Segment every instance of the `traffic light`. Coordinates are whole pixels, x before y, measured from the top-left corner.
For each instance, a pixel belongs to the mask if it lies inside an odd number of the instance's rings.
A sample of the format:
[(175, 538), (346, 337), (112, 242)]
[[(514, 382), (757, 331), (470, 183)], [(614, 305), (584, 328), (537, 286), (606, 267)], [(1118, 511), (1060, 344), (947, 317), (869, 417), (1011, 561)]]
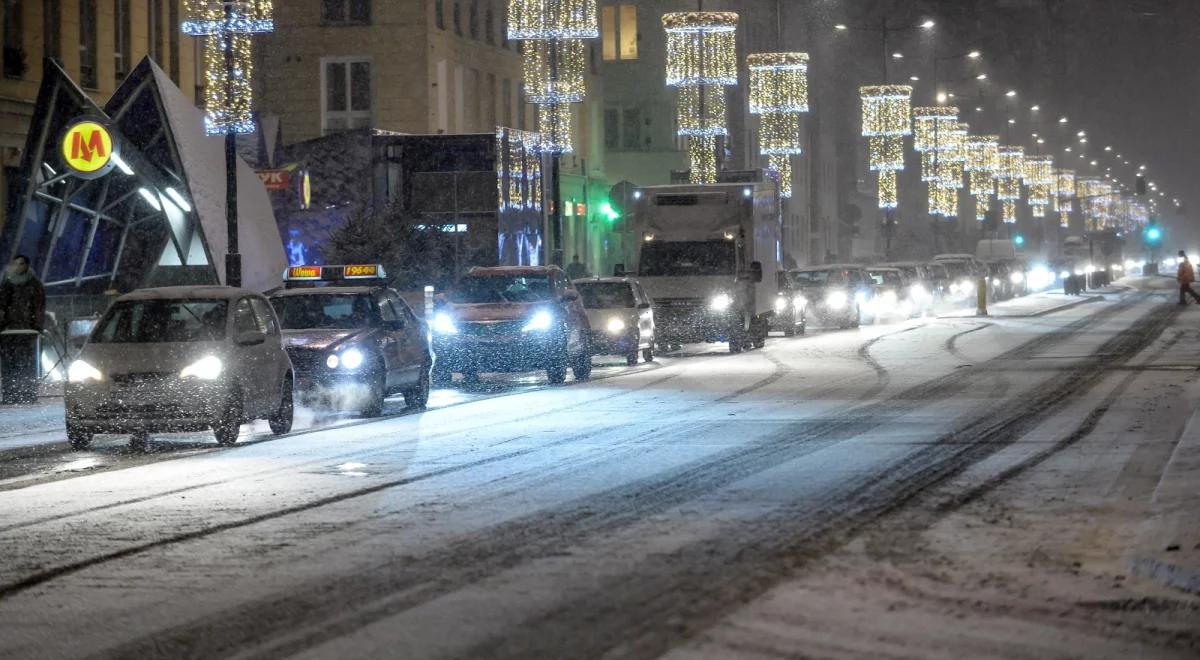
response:
[(1015, 234), (1013, 238), (1014, 245), (1021, 246), (1025, 244), (1025, 237), (1021, 234)]
[(611, 202), (605, 201), (599, 207), (600, 212), (610, 223), (620, 219), (621, 215), (613, 206)]
[(1160, 243), (1163, 237), (1163, 232), (1161, 228), (1156, 225), (1149, 225), (1144, 232), (1144, 239), (1147, 244), (1154, 245)]

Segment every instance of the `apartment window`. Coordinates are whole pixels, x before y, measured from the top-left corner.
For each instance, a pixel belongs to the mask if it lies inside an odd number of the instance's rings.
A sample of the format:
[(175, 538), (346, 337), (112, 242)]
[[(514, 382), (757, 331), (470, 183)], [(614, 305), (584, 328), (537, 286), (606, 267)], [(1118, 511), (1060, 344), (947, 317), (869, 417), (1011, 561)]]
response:
[(636, 108), (627, 108), (622, 111), (622, 136), (621, 145), (623, 149), (634, 150), (641, 148), (641, 126), (642, 122), (640, 109)]
[(321, 7), (321, 17), (323, 23), (333, 25), (361, 25), (370, 23), (370, 12), (371, 8), (369, 0), (322, 0)]
[(472, 0), (469, 9), (469, 31), (471, 39), (479, 40), (479, 13), (478, 0)]
[(455, 34), (460, 37), (463, 36), (461, 13), (461, 8), (459, 2), (456, 0), (453, 4), (453, 12), (452, 17)]
[(98, 39), (97, 30), (97, 0), (79, 0), (79, 15), (80, 37), (79, 47), (80, 59), (80, 77), (82, 86), (91, 89), (98, 89), (97, 43)]
[(445, 30), (445, 5), (444, 0), (435, 0), (435, 24), (438, 29)]
[(490, 45), (495, 45), (495, 28), (494, 13), (491, 5), (489, 2), (485, 15), (485, 23), (484, 25), (486, 42)]
[(24, 50), (22, 22), (23, 23), (22, 0), (3, 0), (3, 72), (5, 77), (16, 78), (23, 77), (26, 67), (26, 54)]
[(61, 63), (61, 0), (43, 0), (43, 56)]
[(607, 6), (602, 8), (601, 20), (603, 59), (607, 61), (624, 60), (637, 60), (638, 53), (637, 9), (635, 5), (627, 4)]
[(161, 0), (149, 0), (147, 17), (148, 23), (148, 36), (149, 52), (152, 59), (156, 62), (161, 64), (164, 61), (162, 49), (161, 27), (162, 23), (161, 14)]
[(371, 63), (368, 59), (348, 58), (327, 58), (322, 61), (323, 70), (322, 81), (324, 105), (322, 112), (322, 124), (324, 133), (360, 128), (370, 127), (372, 123)]
[(115, 79), (118, 83), (123, 80), (129, 71), (130, 56), (130, 0), (114, 0), (114, 22), (113, 29), (114, 51), (114, 65)]
[(618, 108), (606, 108), (604, 111), (604, 143), (606, 149), (614, 150), (618, 148), (620, 144), (620, 116)]
[(179, 40), (180, 30), (178, 29), (181, 23), (179, 12), (179, 3), (174, 0), (170, 0), (168, 5), (169, 7), (168, 15), (169, 19), (168, 26), (170, 66), (169, 73), (173, 82), (178, 86), (180, 79), (180, 44)]

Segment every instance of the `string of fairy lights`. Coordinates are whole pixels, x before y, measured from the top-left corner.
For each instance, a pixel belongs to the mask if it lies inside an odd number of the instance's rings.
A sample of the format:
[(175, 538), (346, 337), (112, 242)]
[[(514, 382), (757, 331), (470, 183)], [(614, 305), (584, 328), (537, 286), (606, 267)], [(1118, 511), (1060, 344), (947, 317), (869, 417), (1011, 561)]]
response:
[(220, 2), (208, 0), (184, 0), (184, 20), (181, 25), (181, 32), (201, 40), (206, 113), (204, 130), (210, 135), (254, 132), (252, 75), (253, 71), (252, 34), (272, 32), (274, 28), (272, 0), (245, 0), (238, 2)]
[(677, 88), (677, 134), (687, 140), (690, 165), (689, 180), (695, 184), (712, 183), (717, 179), (719, 138), (727, 136), (725, 87), (738, 85), (736, 34), (739, 17), (735, 12), (668, 12), (662, 16), (662, 24), (667, 37), (666, 68), (666, 85)]
[(787, 198), (792, 197), (792, 157), (801, 155), (803, 151), (801, 136), (801, 115), (809, 110), (808, 66), (809, 55), (802, 52), (780, 52), (776, 53), (755, 53), (747, 56), (747, 66), (749, 70), (749, 111), (759, 116), (759, 154), (768, 158), (768, 168), (778, 177), (780, 197)]
[(884, 209), (895, 209), (898, 205), (897, 172), (904, 170), (904, 137), (912, 134), (912, 87), (900, 85), (861, 86), (860, 95), (862, 106), (862, 135), (869, 139), (869, 168), (878, 173), (878, 206)]

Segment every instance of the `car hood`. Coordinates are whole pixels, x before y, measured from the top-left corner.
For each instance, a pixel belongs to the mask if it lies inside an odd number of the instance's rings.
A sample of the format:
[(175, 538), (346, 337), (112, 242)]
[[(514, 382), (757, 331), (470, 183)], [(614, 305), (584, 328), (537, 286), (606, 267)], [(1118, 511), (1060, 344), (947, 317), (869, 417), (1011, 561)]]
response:
[(446, 309), (457, 321), (466, 322), (484, 322), (513, 321), (527, 318), (533, 314), (535, 310), (549, 307), (548, 301), (533, 303), (494, 303), (472, 304), (453, 304), (447, 305)]
[(299, 330), (283, 330), (283, 340), (285, 348), (302, 348), (318, 350), (325, 350), (332, 349), (345, 342), (349, 341), (367, 331), (363, 330), (331, 329), (303, 329)]
[(224, 342), (189, 342), (185, 343), (123, 343), (87, 344), (78, 357), (108, 376), (135, 373), (176, 373), (200, 359), (213, 354), (224, 359), (226, 350)]

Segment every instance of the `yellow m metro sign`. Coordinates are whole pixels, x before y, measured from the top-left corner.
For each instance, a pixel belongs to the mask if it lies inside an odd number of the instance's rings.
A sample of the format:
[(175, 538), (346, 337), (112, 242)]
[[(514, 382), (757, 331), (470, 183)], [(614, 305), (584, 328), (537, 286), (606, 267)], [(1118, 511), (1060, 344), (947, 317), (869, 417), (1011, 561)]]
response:
[(105, 126), (93, 120), (86, 119), (72, 123), (65, 132), (61, 144), (61, 153), (65, 163), (79, 177), (89, 179), (101, 177), (108, 173), (115, 164), (114, 157), (117, 146), (111, 133)]

